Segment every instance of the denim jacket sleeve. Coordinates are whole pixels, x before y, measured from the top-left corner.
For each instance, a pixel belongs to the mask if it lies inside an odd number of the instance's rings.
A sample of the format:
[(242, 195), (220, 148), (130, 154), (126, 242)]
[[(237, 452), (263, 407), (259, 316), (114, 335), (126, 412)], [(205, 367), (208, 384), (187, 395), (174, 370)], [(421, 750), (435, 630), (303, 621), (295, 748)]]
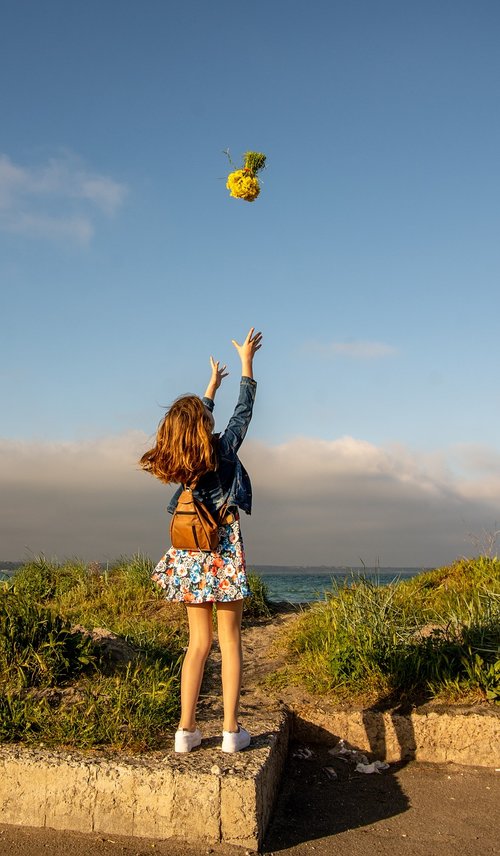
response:
[(256, 381), (244, 375), (241, 379), (239, 397), (233, 414), (229, 421), (225, 431), (219, 436), (219, 453), (222, 458), (228, 460), (234, 460), (246, 434), (250, 421), (251, 421), (257, 386)]

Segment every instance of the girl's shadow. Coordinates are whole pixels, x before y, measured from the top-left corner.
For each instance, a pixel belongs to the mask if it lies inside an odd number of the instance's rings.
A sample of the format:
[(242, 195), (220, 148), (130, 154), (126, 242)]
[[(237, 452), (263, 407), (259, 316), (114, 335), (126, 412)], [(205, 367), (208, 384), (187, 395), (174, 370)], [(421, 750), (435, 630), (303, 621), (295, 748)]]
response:
[[(409, 800), (399, 784), (397, 773), (408, 761), (390, 765), (389, 770), (369, 775), (355, 771), (355, 763), (332, 755), (328, 750), (333, 747), (332, 734), (318, 726), (314, 735), (316, 742), (291, 741), (283, 773), (281, 787), (261, 852), (276, 852), (304, 842), (336, 835), (347, 830), (366, 826), (407, 811), (410, 806)], [(381, 758), (378, 752), (369, 759)]]

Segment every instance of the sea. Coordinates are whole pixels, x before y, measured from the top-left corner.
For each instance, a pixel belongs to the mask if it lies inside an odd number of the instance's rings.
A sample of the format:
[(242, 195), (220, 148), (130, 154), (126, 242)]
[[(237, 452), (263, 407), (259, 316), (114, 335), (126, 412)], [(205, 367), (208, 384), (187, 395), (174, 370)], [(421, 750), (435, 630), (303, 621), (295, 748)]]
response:
[[(248, 571), (261, 576), (267, 588), (268, 599), (274, 602), (305, 603), (325, 600), (327, 592), (337, 585), (349, 585), (361, 578), (365, 578), (379, 585), (386, 585), (395, 581), (410, 578), (430, 568), (368, 567), (287, 566), (269, 565), (248, 565)], [(4, 568), (0, 563), (0, 580), (9, 580), (22, 563), (6, 563)]]
[(285, 601), (291, 603), (305, 603), (325, 600), (327, 592), (339, 585), (349, 585), (363, 578), (367, 579), (379, 585), (386, 585), (398, 580), (407, 579), (425, 571), (431, 568), (367, 567), (345, 567), (279, 566), (253, 565), (248, 568), (249, 572), (253, 572), (261, 576), (268, 589), (267, 595), (270, 601)]

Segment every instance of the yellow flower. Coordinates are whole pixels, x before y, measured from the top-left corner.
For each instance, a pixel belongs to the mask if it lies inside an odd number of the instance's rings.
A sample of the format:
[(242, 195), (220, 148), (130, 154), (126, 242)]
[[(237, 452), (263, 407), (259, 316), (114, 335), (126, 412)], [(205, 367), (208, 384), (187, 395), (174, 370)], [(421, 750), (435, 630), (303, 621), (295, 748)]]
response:
[(251, 151), (247, 151), (244, 156), (244, 166), (240, 169), (231, 172), (228, 177), (226, 186), (230, 191), (232, 197), (244, 199), (246, 201), (254, 201), (260, 193), (260, 185), (256, 174), (265, 167), (266, 156), (262, 153)]
[(226, 186), (230, 191), (231, 197), (240, 198), (249, 201), (254, 201), (260, 193), (260, 185), (257, 177), (248, 167), (231, 172), (228, 177)]

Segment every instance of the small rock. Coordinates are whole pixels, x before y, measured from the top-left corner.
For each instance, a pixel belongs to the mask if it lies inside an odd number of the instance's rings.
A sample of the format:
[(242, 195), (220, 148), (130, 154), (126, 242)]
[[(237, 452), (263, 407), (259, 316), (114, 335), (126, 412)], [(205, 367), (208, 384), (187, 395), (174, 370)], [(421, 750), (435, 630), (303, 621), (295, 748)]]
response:
[(313, 758), (313, 752), (307, 747), (300, 747), (293, 753), (293, 757), (294, 757), (306, 760)]
[(329, 778), (333, 780), (337, 779), (338, 777), (337, 773), (336, 772), (333, 767), (324, 767), (323, 770), (327, 776)]
[(349, 760), (350, 761), (363, 764), (368, 764), (368, 758), (358, 750), (348, 747), (343, 739), (340, 739), (336, 746), (328, 750), (329, 754), (333, 755), (333, 756), (345, 761)]
[(221, 775), (221, 768), (216, 764), (215, 764), (211, 767), (210, 772), (214, 775)]

